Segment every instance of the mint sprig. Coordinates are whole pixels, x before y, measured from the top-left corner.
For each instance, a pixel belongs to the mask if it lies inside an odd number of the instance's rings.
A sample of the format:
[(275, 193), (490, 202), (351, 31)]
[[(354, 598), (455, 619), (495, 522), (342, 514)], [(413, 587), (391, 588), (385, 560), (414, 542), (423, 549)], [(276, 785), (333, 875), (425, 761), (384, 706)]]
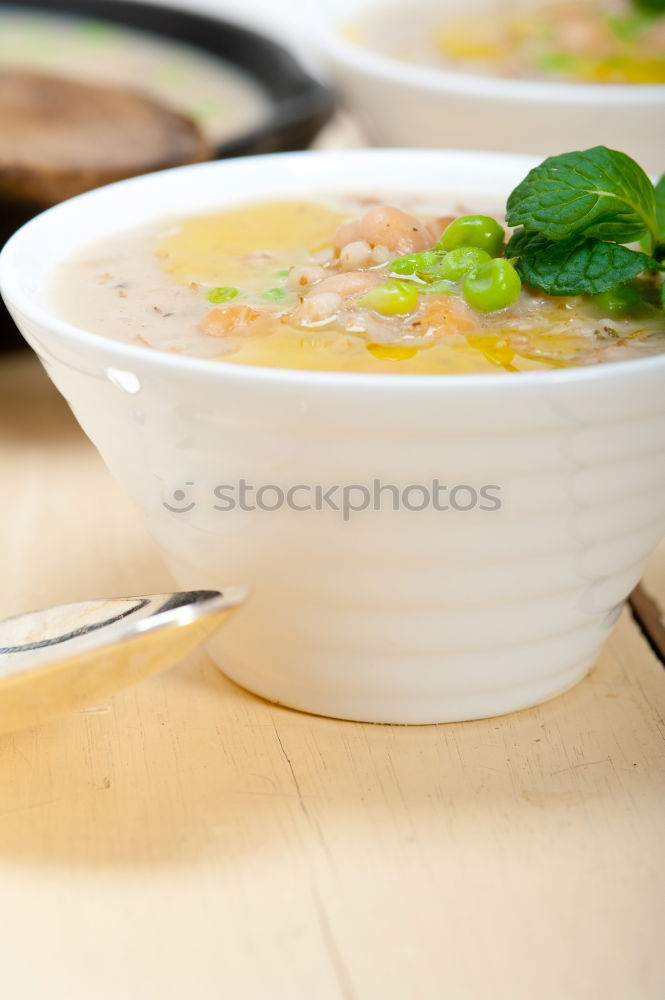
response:
[[(630, 281), (643, 271), (651, 269), (665, 270), (665, 177), (655, 187), (638, 164), (625, 154), (600, 146), (584, 151), (567, 153), (549, 158), (531, 171), (508, 198), (506, 222), (517, 227), (505, 250), (525, 282), (552, 295), (596, 294)], [(641, 239), (644, 253), (622, 244)]]

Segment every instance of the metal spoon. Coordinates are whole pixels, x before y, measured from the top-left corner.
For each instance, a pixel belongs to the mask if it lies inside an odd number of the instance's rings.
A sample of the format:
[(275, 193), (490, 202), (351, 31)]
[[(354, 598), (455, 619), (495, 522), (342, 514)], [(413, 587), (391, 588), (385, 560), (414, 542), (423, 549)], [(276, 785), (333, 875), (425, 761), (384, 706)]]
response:
[(216, 631), (237, 606), (246, 600), (250, 588), (238, 586), (223, 591), (197, 591), (89, 601), (51, 607), (0, 621), (0, 734), (34, 726), (56, 715), (82, 707), (103, 698), (173, 665)]

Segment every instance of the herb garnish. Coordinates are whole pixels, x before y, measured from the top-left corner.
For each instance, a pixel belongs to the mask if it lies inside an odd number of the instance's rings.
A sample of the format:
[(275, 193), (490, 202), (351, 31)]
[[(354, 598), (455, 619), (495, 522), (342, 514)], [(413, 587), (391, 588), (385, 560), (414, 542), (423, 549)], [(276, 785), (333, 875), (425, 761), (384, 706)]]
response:
[(633, 0), (633, 6), (642, 11), (652, 16), (656, 16), (665, 13), (665, 0)]
[(658, 223), (660, 239), (665, 241), (665, 175), (663, 175), (655, 186), (656, 198), (656, 218)]
[[(654, 186), (639, 165), (624, 153), (599, 146), (588, 150), (563, 154), (549, 158), (531, 171), (508, 197), (506, 222), (516, 228), (506, 250), (506, 257), (515, 258), (515, 266), (522, 278), (530, 285), (552, 295), (596, 294), (630, 281), (644, 270), (665, 270), (665, 176)], [(623, 243), (641, 242), (642, 251), (628, 248)]]

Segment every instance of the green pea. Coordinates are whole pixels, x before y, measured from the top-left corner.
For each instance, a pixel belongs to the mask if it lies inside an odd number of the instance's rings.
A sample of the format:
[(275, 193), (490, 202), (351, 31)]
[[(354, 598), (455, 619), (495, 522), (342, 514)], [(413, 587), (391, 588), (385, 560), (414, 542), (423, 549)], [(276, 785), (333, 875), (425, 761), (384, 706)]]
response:
[(634, 309), (640, 305), (642, 301), (638, 293), (630, 286), (621, 284), (591, 297), (595, 305), (604, 312), (617, 313), (624, 313)]
[(214, 304), (220, 304), (230, 301), (238, 296), (239, 290), (234, 287), (216, 287), (210, 289), (207, 293), (207, 297), (208, 301)]
[[(635, 10), (628, 13), (606, 16), (605, 21), (615, 37), (624, 42), (632, 42), (637, 39), (642, 32), (651, 25), (652, 17), (644, 11)], [(638, 7), (640, 3), (634, 2), (633, 6)]]
[(500, 253), (506, 233), (496, 220), (491, 217), (480, 215), (469, 215), (459, 217), (451, 222), (444, 231), (437, 246), (445, 250), (452, 250), (458, 247), (465, 246), (477, 247), (484, 250), (491, 256), (496, 256)]
[(563, 51), (551, 51), (540, 54), (535, 60), (537, 66), (542, 69), (551, 72), (571, 73), (580, 68), (580, 58), (574, 54)]
[(482, 264), (489, 262), (492, 258), (485, 250), (474, 246), (460, 246), (446, 253), (440, 264), (439, 273), (442, 278), (453, 281), (459, 281), (468, 273), (476, 269)]
[(418, 293), (416, 285), (411, 282), (392, 280), (372, 288), (365, 296), (357, 300), (357, 304), (374, 310), (385, 316), (406, 314), (414, 310), (418, 304)]
[(513, 265), (507, 259), (497, 258), (481, 264), (476, 270), (468, 273), (464, 281), (463, 288), (464, 297), (468, 304), (474, 308), (483, 312), (490, 312), (505, 308), (515, 302), (519, 296), (521, 288), (521, 281)]
[(267, 301), (280, 301), (286, 297), (286, 293), (284, 289), (276, 287), (267, 290), (261, 294), (261, 298)]
[(441, 260), (442, 255), (434, 251), (425, 251), (409, 255), (393, 260), (390, 266), (393, 273), (404, 275), (410, 275), (422, 272), (428, 272), (429, 270), (438, 266)]

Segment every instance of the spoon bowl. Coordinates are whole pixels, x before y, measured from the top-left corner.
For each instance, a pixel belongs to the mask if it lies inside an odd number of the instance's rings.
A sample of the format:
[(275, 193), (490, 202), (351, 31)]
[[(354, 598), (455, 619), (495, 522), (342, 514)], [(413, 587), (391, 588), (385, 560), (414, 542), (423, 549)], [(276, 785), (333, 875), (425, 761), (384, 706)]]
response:
[(248, 596), (249, 588), (237, 585), (222, 592), (206, 590), (81, 602), (42, 609), (0, 621), (0, 734), (33, 727), (57, 715), (83, 707), (172, 666), (213, 634)]

